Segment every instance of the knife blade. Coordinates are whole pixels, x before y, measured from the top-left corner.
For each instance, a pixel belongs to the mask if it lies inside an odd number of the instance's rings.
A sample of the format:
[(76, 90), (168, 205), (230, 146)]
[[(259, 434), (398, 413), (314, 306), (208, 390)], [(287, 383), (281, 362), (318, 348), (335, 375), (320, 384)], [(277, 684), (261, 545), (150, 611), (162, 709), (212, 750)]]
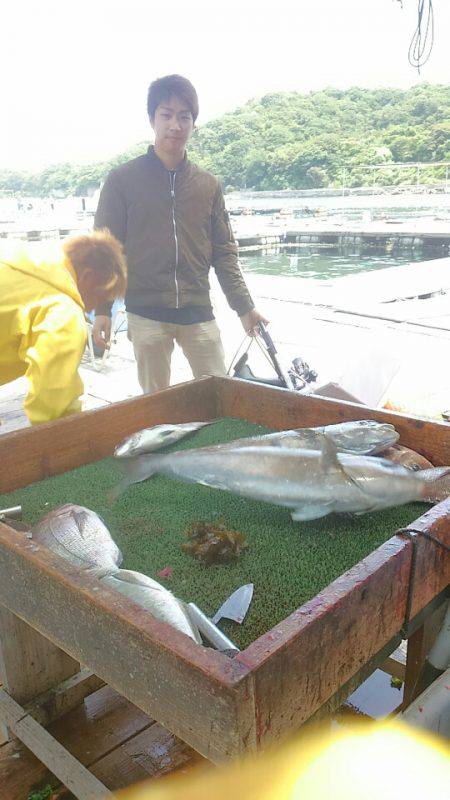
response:
[(216, 625), (223, 618), (229, 619), (241, 624), (245, 617), (252, 599), (254, 587), (253, 582), (240, 587), (228, 597), (212, 618), (212, 622)]

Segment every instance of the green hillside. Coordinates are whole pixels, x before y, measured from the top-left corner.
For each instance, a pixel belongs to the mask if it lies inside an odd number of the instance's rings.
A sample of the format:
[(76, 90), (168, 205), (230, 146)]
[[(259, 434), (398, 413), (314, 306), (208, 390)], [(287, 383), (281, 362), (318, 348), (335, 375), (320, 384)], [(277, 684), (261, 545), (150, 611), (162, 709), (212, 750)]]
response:
[[(331, 88), (307, 94), (278, 93), (251, 100), (240, 108), (208, 123), (195, 132), (189, 148), (192, 159), (219, 176), (225, 188), (250, 188), (260, 190), (299, 189), (340, 185), (345, 167), (347, 186), (367, 185), (370, 173), (360, 165), (384, 163), (450, 161), (450, 86), (424, 84), (406, 91), (391, 89), (369, 90), (355, 87), (345, 91)], [(49, 167), (37, 175), (0, 170), (0, 192), (4, 195), (25, 194), (47, 196), (55, 192), (84, 195), (89, 186), (102, 180), (110, 168), (145, 151), (146, 145), (142, 143), (110, 161), (81, 166), (62, 164)], [(387, 183), (415, 181), (415, 170), (385, 171)], [(427, 183), (445, 178), (445, 168), (422, 171), (421, 180)]]

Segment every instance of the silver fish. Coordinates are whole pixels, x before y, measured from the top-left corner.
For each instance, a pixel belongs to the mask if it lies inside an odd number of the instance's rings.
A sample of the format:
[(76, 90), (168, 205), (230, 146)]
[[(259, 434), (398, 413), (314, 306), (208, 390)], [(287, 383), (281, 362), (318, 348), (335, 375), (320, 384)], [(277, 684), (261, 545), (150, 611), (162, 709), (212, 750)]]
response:
[(141, 454), (153, 452), (163, 447), (174, 443), (184, 438), (194, 432), (212, 423), (211, 422), (193, 422), (178, 424), (163, 424), (144, 429), (137, 432), (124, 439), (115, 449), (114, 456), (117, 458), (129, 457)]
[(71, 504), (66, 504), (47, 513), (32, 529), (32, 539), (48, 548), (77, 565), (85, 568), (116, 569), (122, 562), (122, 555), (101, 518), (94, 512), (84, 507)]
[(156, 618), (162, 620), (201, 644), (202, 640), (197, 628), (188, 615), (183, 602), (179, 600), (167, 589), (146, 575), (134, 571), (123, 569), (119, 569), (99, 578), (102, 583), (126, 596), (149, 611)]
[(395, 444), (399, 439), (399, 435), (392, 424), (365, 419), (318, 427), (310, 429), (323, 434), (330, 438), (340, 452), (345, 452), (357, 455), (375, 455), (383, 452), (386, 448)]
[(288, 430), (252, 437), (248, 437), (214, 445), (207, 448), (201, 448), (205, 450), (220, 449), (234, 449), (238, 447), (259, 446), (263, 447), (270, 446), (312, 450), (320, 449), (323, 436), (327, 436), (335, 445), (338, 451), (350, 453), (357, 455), (374, 455), (397, 443), (399, 436), (393, 425), (369, 420), (359, 420), (333, 425), (310, 428), (303, 428)]
[(222, 489), (242, 496), (290, 508), (293, 520), (309, 520), (325, 516), (331, 512), (360, 514), (404, 504), (413, 501), (437, 502), (450, 494), (450, 467), (437, 468), (415, 472), (381, 458), (337, 453), (334, 443), (323, 436), (321, 451), (288, 449), (280, 447), (244, 447), (235, 449), (211, 451), (196, 449), (163, 455), (141, 456), (130, 462), (127, 476), (115, 492), (115, 497), (130, 483), (143, 480), (156, 473), (190, 483), (199, 483), (210, 487)]

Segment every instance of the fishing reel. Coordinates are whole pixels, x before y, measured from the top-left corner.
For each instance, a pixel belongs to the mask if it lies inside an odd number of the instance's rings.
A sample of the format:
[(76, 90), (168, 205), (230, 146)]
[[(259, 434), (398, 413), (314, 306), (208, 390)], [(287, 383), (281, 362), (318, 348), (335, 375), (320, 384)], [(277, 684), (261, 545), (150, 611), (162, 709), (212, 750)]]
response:
[(303, 390), (308, 383), (316, 382), (317, 376), (317, 372), (311, 369), (303, 359), (299, 357), (292, 361), (292, 366), (287, 370), (292, 386), (288, 386), (284, 378), (280, 377), (274, 378), (265, 378), (256, 376), (253, 372), (248, 364), (248, 352), (245, 352), (239, 359), (234, 366), (233, 371), (233, 377), (268, 385), (275, 386), (282, 388), (291, 388), (297, 391)]
[(307, 383), (311, 383), (317, 381), (318, 374), (315, 370), (311, 369), (307, 363), (300, 357), (293, 359), (291, 368), (289, 368), (289, 372), (297, 390), (304, 388)]

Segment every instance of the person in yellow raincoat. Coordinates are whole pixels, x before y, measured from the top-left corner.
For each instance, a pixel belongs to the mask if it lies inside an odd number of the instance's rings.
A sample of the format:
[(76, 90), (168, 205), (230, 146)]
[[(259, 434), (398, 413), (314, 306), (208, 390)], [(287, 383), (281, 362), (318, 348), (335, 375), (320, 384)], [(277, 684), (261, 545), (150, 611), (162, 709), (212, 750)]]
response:
[(78, 369), (86, 344), (87, 331), (85, 314), (101, 303), (124, 295), (126, 287), (126, 265), (121, 244), (107, 230), (70, 238), (61, 245), (41, 249), (37, 246), (34, 253), (28, 245), (1, 247), (0, 252), (0, 385), (25, 375), (28, 380), (28, 393), (24, 403), (26, 414), (32, 424), (42, 423), (81, 410), (80, 396), (84, 391)]

